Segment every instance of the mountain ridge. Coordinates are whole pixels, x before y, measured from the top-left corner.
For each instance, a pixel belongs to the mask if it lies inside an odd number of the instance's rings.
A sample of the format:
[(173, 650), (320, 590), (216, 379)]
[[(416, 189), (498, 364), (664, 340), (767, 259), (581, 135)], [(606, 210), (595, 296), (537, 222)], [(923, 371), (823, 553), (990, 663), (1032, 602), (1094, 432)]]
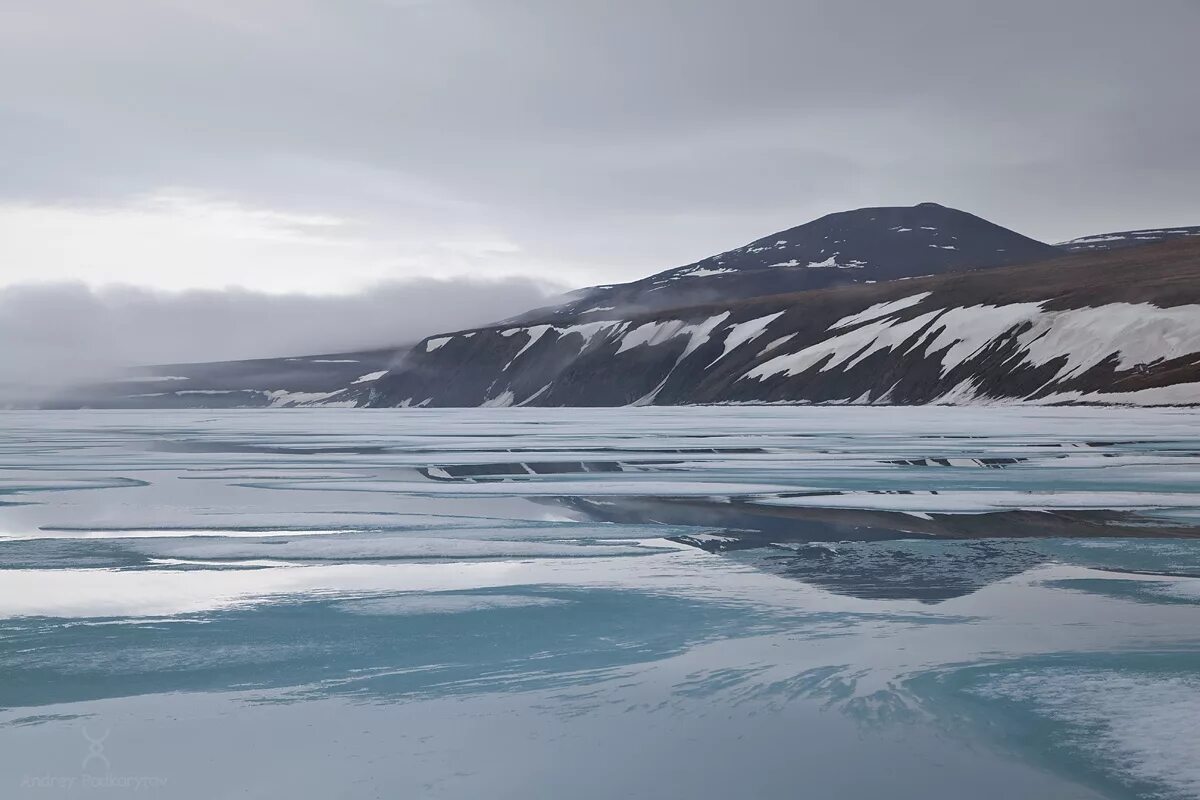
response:
[(1059, 256), (1060, 250), (966, 212), (927, 201), (913, 206), (879, 206), (832, 213), (692, 263), (662, 271), (634, 281), (586, 288), (573, 292), (570, 299), (558, 305), (539, 308), (510, 319), (514, 322), (558, 318), (598, 318), (610, 313), (625, 314), (755, 296), (823, 288), (836, 285), (879, 282), (918, 275), (1003, 266)]
[[(973, 379), (974, 391), (960, 390), (960, 401), (1131, 402), (1154, 404), (1154, 395), (1102, 397), (1106, 389), (1133, 392), (1189, 384), (1162, 404), (1200, 402), (1194, 384), (1200, 377), (1200, 241), (1181, 241), (1107, 253), (1066, 255), (1050, 262), (755, 298), (735, 303), (699, 305), (616, 320), (546, 320), (523, 326), (494, 326), (428, 338), (412, 349), (399, 369), (357, 391), (356, 402), (371, 405), (606, 405), (703, 402), (773, 402), (906, 403), (955, 402), (952, 390)], [(1087, 348), (1112, 347), (1089, 357), (1082, 372), (1063, 374), (1062, 367)], [(974, 359), (975, 374), (934, 357), (938, 352)], [(1120, 359), (1123, 352), (1148, 354), (1144, 361), (1127, 364)], [(962, 349), (985, 333), (991, 336), (968, 353)], [(861, 334), (874, 324), (883, 342)], [(1175, 353), (1163, 337), (1171, 336), (1183, 350)], [(1040, 360), (1021, 360), (1024, 352), (1038, 351)], [(810, 350), (834, 340), (828, 353)], [(763, 365), (774, 358), (779, 369), (772, 372)]]
[[(1200, 302), (1200, 240), (1184, 228), (1145, 229), (1136, 235), (1100, 234), (1054, 247), (935, 202), (913, 206), (865, 208), (831, 214), (717, 255), (632, 282), (577, 290), (563, 303), (537, 309), (500, 323), (428, 336), (414, 346), (320, 356), (146, 368), (134, 376), (55, 401), (59, 407), (195, 407), (330, 405), (592, 405), (723, 402), (1079, 402), (1198, 403), (1193, 361), (1155, 343), (1165, 332), (1151, 327), (1121, 343), (1112, 332), (1137, 313), (1191, 342), (1190, 318), (1166, 310)], [(1148, 352), (1153, 369), (1137, 361), (1134, 372), (1103, 367), (1123, 364), (1121, 349), (1088, 366), (1088, 380), (1061, 381), (1043, 362), (1005, 371), (1026, 356), (1065, 336), (1070, 325), (1090, 331), (1091, 340), (1077, 338), (1057, 357), (1067, 361), (1104, 343)], [(974, 376), (939, 361), (926, 351), (933, 342), (960, 357), (963, 343), (990, 331), (994, 363), (978, 360)], [(757, 340), (785, 367), (772, 372), (744, 346)], [(864, 357), (832, 351), (812, 362), (822, 341), (835, 351), (853, 346), (858, 336)], [(884, 389), (864, 377), (860, 362), (891, 380)], [(1040, 333), (1034, 338), (1002, 327), (1007, 323)], [(864, 330), (902, 342), (868, 342)], [(911, 339), (903, 358), (882, 357)], [(1144, 393), (1128, 399), (1107, 388)], [(1059, 392), (1039, 392), (1042, 385), (1061, 384)], [(945, 385), (946, 373), (962, 378), (953, 386)], [(952, 324), (957, 334), (930, 332)], [(596, 305), (598, 291), (606, 293), (607, 305)]]

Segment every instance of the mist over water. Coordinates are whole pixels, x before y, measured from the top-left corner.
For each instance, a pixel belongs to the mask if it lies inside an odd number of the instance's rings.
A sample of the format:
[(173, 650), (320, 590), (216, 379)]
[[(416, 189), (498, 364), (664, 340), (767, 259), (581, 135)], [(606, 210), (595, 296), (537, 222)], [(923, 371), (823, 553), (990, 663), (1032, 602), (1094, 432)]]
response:
[(0, 412), (0, 796), (76, 797), (97, 791), (167, 797), (497, 797), (1182, 798), (1200, 795), (1195, 725), (1200, 702), (1200, 522), (1200, 412), (1179, 409), (737, 408)]
[(441, 280), (426, 278), (380, 282), (358, 291), (339, 294), (272, 293), (240, 289), (164, 291), (126, 285), (95, 287), (68, 282), (0, 285), (0, 405), (41, 401), (68, 387), (116, 376), (134, 366), (292, 356), (366, 349), (404, 348), (434, 332), (484, 324), (545, 302), (559, 288), (546, 282), (517, 277), (494, 280)]

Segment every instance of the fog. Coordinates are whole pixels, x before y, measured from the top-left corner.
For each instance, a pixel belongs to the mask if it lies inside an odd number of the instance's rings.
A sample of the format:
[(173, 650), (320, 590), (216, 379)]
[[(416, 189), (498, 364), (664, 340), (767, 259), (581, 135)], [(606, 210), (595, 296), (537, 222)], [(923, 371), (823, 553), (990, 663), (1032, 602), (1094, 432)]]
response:
[(341, 295), (272, 294), (240, 290), (164, 292), (129, 286), (91, 288), (79, 283), (17, 285), (0, 289), (0, 385), (4, 394), (21, 396), (47, 388), (100, 378), (126, 367), (149, 364), (314, 354), (411, 343), (429, 334), (497, 321), (543, 303), (560, 288), (520, 277), (494, 281), (420, 279), (382, 283), (360, 293)]

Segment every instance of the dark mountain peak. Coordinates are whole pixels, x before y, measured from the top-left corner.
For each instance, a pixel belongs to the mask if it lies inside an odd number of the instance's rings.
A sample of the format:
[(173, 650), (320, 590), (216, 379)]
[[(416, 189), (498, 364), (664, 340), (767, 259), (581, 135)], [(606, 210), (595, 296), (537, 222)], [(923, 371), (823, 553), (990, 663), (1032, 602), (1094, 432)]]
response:
[(870, 267), (884, 270), (887, 275), (871, 277), (876, 280), (946, 271), (947, 267), (986, 267), (1051, 257), (1060, 253), (1053, 247), (1024, 236), (969, 213), (926, 201), (914, 206), (870, 207), (828, 214), (810, 222), (760, 238), (744, 246), (656, 276), (686, 275), (697, 266), (715, 264), (737, 270), (783, 267), (844, 268)]
[(912, 206), (892, 206), (868, 207), (832, 213), (782, 232), (800, 235), (811, 233), (833, 231), (861, 236), (881, 236), (890, 239), (897, 233), (943, 232), (964, 235), (984, 235), (995, 237), (1015, 238), (1025, 244), (1034, 243), (1044, 249), (1050, 247), (970, 213), (933, 202), (923, 202)]
[(826, 278), (811, 279), (809, 288), (832, 284), (896, 279), (969, 268), (984, 268), (1053, 257), (1060, 253), (1056, 248), (1021, 235), (972, 214), (926, 201), (914, 206), (871, 207), (834, 213), (796, 227), (764, 237), (749, 244), (693, 264), (653, 276), (647, 280), (660, 281), (702, 273), (715, 274), (714, 270), (735, 271), (787, 268), (825, 271)]
[(697, 262), (661, 272), (639, 281), (583, 290), (558, 307), (534, 310), (513, 321), (547, 320), (578, 317), (598, 318), (673, 307), (859, 283), (875, 283), (954, 271), (995, 267), (1042, 260), (1061, 255), (1060, 250), (968, 213), (933, 202), (923, 202), (913, 206), (870, 207), (832, 213)]

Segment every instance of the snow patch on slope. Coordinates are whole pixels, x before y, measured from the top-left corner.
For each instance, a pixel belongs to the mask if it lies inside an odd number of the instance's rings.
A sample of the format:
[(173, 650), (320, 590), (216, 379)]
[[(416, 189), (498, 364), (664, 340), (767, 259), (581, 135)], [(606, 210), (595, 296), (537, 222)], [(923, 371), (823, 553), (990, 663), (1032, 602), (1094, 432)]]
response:
[(685, 323), (680, 320), (668, 320), (646, 323), (641, 325), (631, 331), (622, 338), (617, 354), (621, 353), (642, 345), (656, 345), (668, 341), (681, 331)]
[(645, 345), (652, 346), (662, 344), (684, 334), (689, 337), (687, 345), (677, 360), (677, 364), (708, 340), (715, 328), (729, 317), (729, 312), (724, 312), (701, 322), (689, 324), (681, 320), (666, 320), (644, 323), (623, 336), (617, 354)]
[[(779, 355), (749, 370), (743, 378), (761, 379), (775, 375), (795, 376), (821, 363), (821, 373), (838, 366), (848, 370), (874, 353), (884, 350), (895, 351), (907, 342), (906, 354), (923, 350), (938, 362), (943, 376), (992, 345), (1016, 339), (1022, 362), (1036, 367), (1063, 360), (1050, 381), (1060, 381), (1076, 377), (1113, 358), (1117, 369), (1123, 371), (1200, 352), (1200, 304), (1163, 308), (1149, 304), (1112, 303), (1101, 306), (1061, 310), (1046, 310), (1043, 303), (1021, 303), (996, 306), (983, 305), (936, 310), (908, 319), (896, 319), (897, 310), (875, 307), (833, 324), (831, 331), (868, 319), (884, 310), (886, 315), (792, 353)], [(948, 396), (966, 399), (967, 387), (956, 387)]]
[(768, 325), (786, 312), (781, 311), (773, 314), (731, 325), (723, 344), (723, 352), (705, 367), (710, 367), (718, 361), (743, 344), (753, 340), (765, 333)]
[(304, 392), (279, 389), (277, 390), (267, 390), (263, 393), (269, 398), (269, 407), (291, 407), (314, 404), (327, 400), (340, 392), (340, 390), (329, 392)]
[(877, 303), (855, 314), (842, 318), (829, 327), (830, 330), (841, 328), (876, 319), (880, 317), (892, 315), (900, 311), (915, 305), (930, 296), (931, 292), (923, 292), (918, 294), (892, 301)]
[[(521, 329), (528, 334), (528, 338), (526, 342), (522, 347), (502, 369), (505, 370), (509, 369), (516, 360), (524, 353), (535, 344), (548, 332), (553, 330), (557, 332), (557, 329), (550, 325), (544, 325), (531, 326), (531, 328)], [(507, 330), (501, 335), (508, 335)]]
[(819, 371), (824, 372), (844, 364), (849, 369), (875, 352), (897, 348), (926, 326), (941, 312), (934, 311), (906, 321), (900, 322), (893, 319), (883, 319), (816, 343), (797, 352), (779, 355), (753, 368), (745, 374), (744, 378), (761, 379), (781, 373), (788, 377), (804, 372), (818, 363), (824, 362)]

